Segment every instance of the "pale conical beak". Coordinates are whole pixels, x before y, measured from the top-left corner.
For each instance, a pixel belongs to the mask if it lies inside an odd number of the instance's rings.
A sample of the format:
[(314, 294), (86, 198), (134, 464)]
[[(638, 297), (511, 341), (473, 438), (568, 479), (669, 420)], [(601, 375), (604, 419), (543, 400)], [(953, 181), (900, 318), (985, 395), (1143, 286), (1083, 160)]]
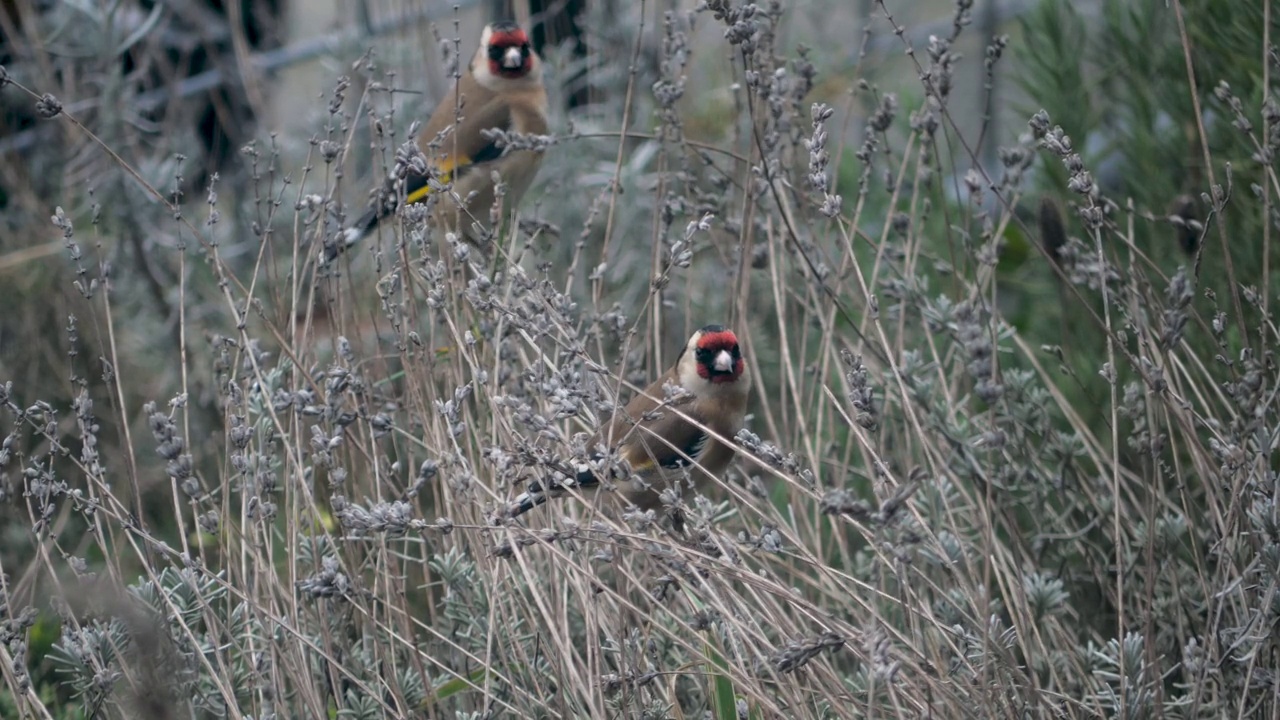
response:
[(715, 372), (730, 372), (733, 367), (733, 358), (728, 352), (722, 350), (715, 356), (712, 367)]
[(506, 49), (503, 55), (502, 63), (503, 69), (513, 70), (521, 68), (525, 62), (520, 47), (511, 47)]

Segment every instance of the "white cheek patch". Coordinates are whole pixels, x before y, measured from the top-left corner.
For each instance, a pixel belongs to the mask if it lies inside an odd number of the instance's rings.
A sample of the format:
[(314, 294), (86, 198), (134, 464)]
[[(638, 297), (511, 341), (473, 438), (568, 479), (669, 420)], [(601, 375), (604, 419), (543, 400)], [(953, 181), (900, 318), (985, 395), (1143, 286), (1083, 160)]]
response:
[(682, 361), (678, 373), (678, 382), (687, 390), (692, 390), (698, 387), (697, 383), (704, 382), (698, 373), (696, 363), (691, 361)]

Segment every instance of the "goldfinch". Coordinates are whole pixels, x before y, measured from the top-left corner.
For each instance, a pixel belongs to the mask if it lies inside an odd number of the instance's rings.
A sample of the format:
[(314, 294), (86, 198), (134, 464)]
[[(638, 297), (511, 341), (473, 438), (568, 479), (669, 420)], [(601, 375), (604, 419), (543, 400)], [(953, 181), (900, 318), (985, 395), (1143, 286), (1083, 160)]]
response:
[[(507, 188), (503, 203), (505, 212), (515, 207), (536, 176), (543, 154), (530, 150), (505, 150), (483, 133), (493, 129), (524, 134), (545, 135), (548, 131), (547, 95), (542, 79), (542, 63), (524, 30), (510, 21), (497, 21), (484, 28), (478, 50), (453, 90), (443, 98), (416, 140), (430, 166), (426, 175), (409, 170), (403, 179), (403, 196), (409, 204), (423, 201), (433, 191), (431, 184), (453, 183), (450, 190), (460, 202), (452, 202), (447, 194), (434, 209), (433, 224), (444, 231), (453, 231), (476, 242), (472, 224), (477, 221), (487, 227), (495, 195), (492, 175), (496, 172)], [(326, 262), (363, 238), (385, 218), (395, 214), (402, 193), (393, 180), (367, 210), (326, 249)]]
[[(693, 334), (675, 364), (596, 431), (586, 447), (596, 462), (605, 459), (605, 452), (612, 451), (630, 467), (631, 476), (614, 475), (625, 500), (644, 509), (657, 507), (661, 490), (683, 479), (686, 468), (696, 483), (705, 484), (725, 470), (735, 454), (731, 446), (717, 438), (732, 439), (743, 426), (749, 387), (744, 359), (736, 334), (721, 325), (707, 325)], [(601, 483), (593, 468), (582, 464), (557, 484), (536, 481), (509, 505), (506, 515), (512, 519), (567, 491), (570, 486), (582, 489), (596, 487)]]

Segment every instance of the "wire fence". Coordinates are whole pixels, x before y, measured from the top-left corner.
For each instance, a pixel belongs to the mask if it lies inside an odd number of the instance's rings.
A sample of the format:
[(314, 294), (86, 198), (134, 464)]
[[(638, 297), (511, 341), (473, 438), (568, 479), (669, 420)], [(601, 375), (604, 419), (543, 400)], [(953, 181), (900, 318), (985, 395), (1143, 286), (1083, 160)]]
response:
[[(358, 45), (372, 38), (399, 32), (414, 24), (438, 20), (448, 15), (483, 5), (493, 5), (492, 0), (455, 0), (449, 3), (433, 3), (424, 8), (386, 18), (372, 19), (366, 2), (358, 2), (354, 27), (302, 40), (279, 48), (253, 53), (248, 56), (254, 72), (268, 74)], [(139, 94), (134, 100), (135, 109), (142, 112), (154, 111), (172, 100), (191, 97), (227, 84), (241, 82), (243, 73), (229, 73), (219, 67), (185, 78), (171, 86), (152, 89)], [(892, 36), (878, 36), (872, 39), (869, 51), (887, 51), (904, 40), (914, 47), (921, 47), (933, 35), (945, 32), (953, 24), (950, 17), (929, 23), (915, 25), (905, 30), (903, 38)], [(1034, 4), (1029, 0), (1011, 0), (1007, 2), (996, 0), (984, 8), (980, 21), (984, 31), (989, 32), (1027, 12)], [(19, 152), (29, 149), (54, 130), (52, 126), (40, 125), (0, 139), (0, 153)], [(72, 116), (95, 108), (100, 100), (93, 96), (69, 103), (65, 109)], [(855, 60), (859, 49), (852, 51)]]
[[(431, 4), (424, 8), (390, 17), (372, 20), (364, 3), (359, 3), (355, 27), (302, 40), (282, 47), (250, 54), (248, 58), (254, 72), (268, 74), (367, 42), (371, 38), (401, 32), (415, 24), (434, 21), (480, 5), (483, 0), (455, 0), (449, 3)], [(227, 72), (219, 67), (183, 79), (169, 86), (148, 90), (137, 95), (133, 101), (135, 109), (141, 112), (153, 111), (174, 100), (188, 98), (230, 83), (241, 83), (243, 73)], [(42, 141), (56, 126), (41, 124), (0, 140), (0, 154), (27, 150)], [(97, 107), (100, 99), (93, 97), (69, 102), (64, 111), (74, 116)]]

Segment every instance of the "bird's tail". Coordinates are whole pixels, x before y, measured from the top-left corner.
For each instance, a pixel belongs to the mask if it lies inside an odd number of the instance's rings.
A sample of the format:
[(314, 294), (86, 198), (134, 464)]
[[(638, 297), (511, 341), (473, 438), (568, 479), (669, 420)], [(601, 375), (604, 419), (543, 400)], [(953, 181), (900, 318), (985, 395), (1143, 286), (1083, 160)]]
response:
[(544, 492), (536, 492), (530, 491), (521, 494), (511, 503), (506, 514), (508, 518), (513, 519), (520, 516), (538, 506), (547, 502), (549, 496)]
[(358, 217), (355, 222), (341, 232), (331, 243), (327, 244), (324, 250), (324, 260), (326, 264), (331, 262), (339, 255), (356, 244), (373, 231), (381, 220), (386, 217), (395, 214), (395, 202), (390, 202), (377, 202)]
[[(389, 180), (375, 198), (368, 209), (349, 227), (341, 232), (333, 241), (325, 247), (325, 264), (331, 262), (340, 254), (353, 246), (373, 231), (382, 220), (395, 215), (399, 205), (398, 184)], [(432, 191), (431, 182), (434, 176), (439, 176), (443, 182), (448, 182), (451, 177), (450, 173), (434, 170), (423, 173), (410, 170), (404, 174), (403, 183), (406, 204), (422, 203)]]
[(565, 493), (568, 488), (576, 488), (583, 489), (596, 487), (599, 483), (598, 478), (588, 469), (584, 468), (578, 470), (575, 477), (564, 481), (549, 480), (545, 484), (537, 480), (529, 482), (527, 491), (516, 497), (508, 507), (506, 515), (509, 519), (514, 519), (553, 498)]

